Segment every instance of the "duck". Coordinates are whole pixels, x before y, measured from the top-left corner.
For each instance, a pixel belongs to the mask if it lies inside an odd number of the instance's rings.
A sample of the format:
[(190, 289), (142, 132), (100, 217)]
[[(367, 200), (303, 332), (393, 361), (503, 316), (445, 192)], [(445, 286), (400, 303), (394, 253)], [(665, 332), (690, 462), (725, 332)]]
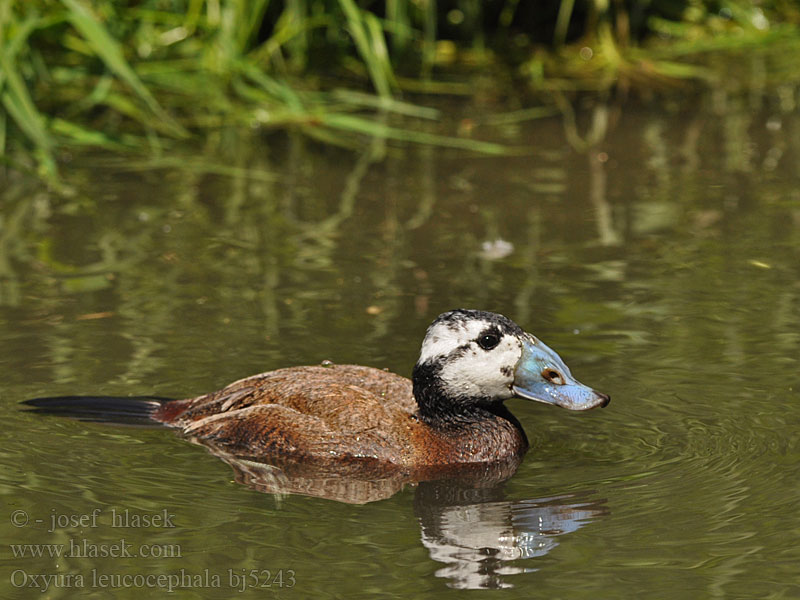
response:
[(480, 465), (521, 459), (530, 446), (521, 423), (504, 404), (508, 399), (519, 398), (553, 405), (578, 412), (608, 405), (611, 397), (577, 381), (559, 355), (532, 334), (501, 314), (473, 309), (456, 309), (438, 315), (428, 327), (410, 379), (388, 371), (366, 366), (330, 363), (282, 368), (241, 379), (213, 392), (184, 399), (152, 397), (113, 398), (90, 396), (39, 398), (25, 402), (36, 411), (110, 422), (143, 421), (176, 429), (187, 438), (206, 445), (227, 456), (263, 462), (363, 467), (388, 466), (409, 473), (453, 465)]

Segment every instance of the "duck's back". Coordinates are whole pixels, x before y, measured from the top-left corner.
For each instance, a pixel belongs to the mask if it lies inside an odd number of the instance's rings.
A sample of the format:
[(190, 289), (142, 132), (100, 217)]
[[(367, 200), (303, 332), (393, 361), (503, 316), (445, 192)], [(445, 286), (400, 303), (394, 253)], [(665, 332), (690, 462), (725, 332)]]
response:
[(158, 420), (180, 428), (188, 435), (223, 447), (228, 451), (241, 456), (278, 456), (318, 460), (370, 459), (400, 465), (412, 462), (414, 430), (418, 424), (413, 416), (417, 408), (410, 380), (387, 371), (355, 365), (293, 367), (277, 370), (239, 380), (218, 391), (197, 397), (165, 404), (155, 416)]

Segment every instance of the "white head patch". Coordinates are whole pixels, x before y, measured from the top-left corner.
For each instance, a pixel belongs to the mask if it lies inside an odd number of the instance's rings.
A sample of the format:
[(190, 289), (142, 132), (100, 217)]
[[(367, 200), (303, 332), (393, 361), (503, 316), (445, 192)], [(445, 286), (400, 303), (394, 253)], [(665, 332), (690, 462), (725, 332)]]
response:
[[(447, 389), (447, 395), (453, 397), (465, 396), (476, 398), (505, 399), (513, 395), (511, 388), (514, 378), (514, 371), (522, 353), (522, 343), (518, 336), (495, 323), (483, 318), (473, 318), (436, 322), (429, 328), (422, 345), (419, 363), (439, 363), (439, 378)], [(477, 341), (487, 332), (494, 332), (499, 339), (498, 345), (486, 350)]]

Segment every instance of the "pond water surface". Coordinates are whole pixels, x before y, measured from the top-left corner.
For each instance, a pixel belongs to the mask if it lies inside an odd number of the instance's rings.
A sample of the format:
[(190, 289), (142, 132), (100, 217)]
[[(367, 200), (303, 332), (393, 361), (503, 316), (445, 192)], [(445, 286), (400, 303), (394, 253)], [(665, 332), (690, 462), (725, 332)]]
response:
[[(421, 147), (392, 148), (375, 141), (359, 152), (322, 147), (298, 135), (221, 139), (212, 157), (192, 158), (161, 169), (77, 157), (70, 167), (83, 178), (79, 193), (67, 200), (9, 174), (0, 208), (0, 363), (5, 424), (0, 459), (2, 597), (132, 597), (173, 587), (175, 598), (226, 598), (269, 594), (283, 598), (459, 597), (463, 588), (487, 588), (474, 597), (565, 598), (800, 598), (800, 443), (800, 123), (792, 87), (767, 96), (718, 92), (673, 106), (588, 106), (578, 111), (578, 127), (607, 124), (585, 149), (558, 117), (507, 126), (505, 142), (536, 148), (521, 156), (489, 157)], [(612, 396), (609, 408), (581, 414), (515, 399), (507, 403), (527, 430), (532, 448), (515, 474), (502, 485), (476, 488), (451, 482), (421, 483), (361, 504), (311, 496), (266, 494), (220, 459), (167, 430), (85, 423), (21, 412), (17, 403), (29, 397), (74, 394), (191, 396), (260, 371), (328, 360), (372, 365), (410, 376), (426, 326), (437, 314), (459, 306), (503, 312), (557, 350), (580, 380)], [(226, 165), (209, 175), (206, 163)]]

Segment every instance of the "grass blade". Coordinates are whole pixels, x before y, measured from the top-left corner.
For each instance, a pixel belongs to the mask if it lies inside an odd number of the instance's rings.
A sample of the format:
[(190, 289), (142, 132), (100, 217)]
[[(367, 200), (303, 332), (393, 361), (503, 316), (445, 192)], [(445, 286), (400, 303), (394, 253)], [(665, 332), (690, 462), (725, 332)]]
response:
[(185, 136), (189, 134), (165, 112), (126, 60), (120, 45), (85, 6), (78, 0), (60, 0), (69, 9), (68, 19), (106, 66), (129, 86), (149, 108), (152, 112), (167, 124), (174, 133), (180, 136)]
[(406, 142), (418, 143), (464, 150), (494, 155), (509, 155), (528, 151), (520, 148), (514, 148), (494, 143), (446, 136), (417, 131), (396, 128), (368, 119), (353, 115), (341, 114), (324, 114), (319, 119), (322, 124), (331, 128), (344, 130), (354, 133)]
[(52, 133), (69, 138), (71, 143), (79, 145), (88, 146), (100, 147), (111, 150), (128, 150), (130, 147), (110, 137), (102, 132), (88, 129), (76, 123), (59, 118), (55, 118), (50, 122)]
[(438, 119), (442, 113), (438, 109), (421, 106), (402, 101), (384, 97), (376, 97), (375, 95), (346, 89), (335, 89), (331, 97), (352, 106), (361, 107), (382, 111), (386, 111), (411, 117), (425, 119)]
[(52, 141), (44, 125), (44, 119), (37, 109), (31, 98), (23, 79), (4, 51), (0, 51), (0, 101), (17, 126), (35, 145), (40, 167), (46, 176), (52, 178), (56, 177), (56, 167), (52, 152)]
[(345, 16), (348, 28), (358, 51), (367, 68), (377, 93), (382, 96), (392, 96), (391, 82), (393, 78), (388, 60), (388, 51), (384, 56), (385, 44), (381, 28), (377, 26), (377, 32), (375, 25), (369, 17), (375, 19), (374, 15), (364, 12), (355, 4), (354, 0), (339, 0), (339, 4)]

